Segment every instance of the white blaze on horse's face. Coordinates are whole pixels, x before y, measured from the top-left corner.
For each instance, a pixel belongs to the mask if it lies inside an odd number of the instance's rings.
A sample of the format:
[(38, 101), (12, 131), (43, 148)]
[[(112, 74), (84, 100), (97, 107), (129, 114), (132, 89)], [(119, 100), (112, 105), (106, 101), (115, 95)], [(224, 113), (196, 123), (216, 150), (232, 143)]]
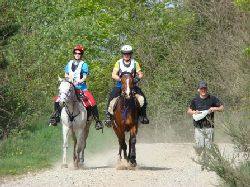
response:
[(126, 98), (130, 98), (130, 89), (129, 82), (129, 78), (126, 79), (126, 84), (127, 86), (125, 92), (125, 94)]
[(59, 97), (60, 103), (67, 102), (67, 101), (70, 97), (71, 91), (71, 85), (70, 83), (66, 81), (62, 81), (59, 87)]

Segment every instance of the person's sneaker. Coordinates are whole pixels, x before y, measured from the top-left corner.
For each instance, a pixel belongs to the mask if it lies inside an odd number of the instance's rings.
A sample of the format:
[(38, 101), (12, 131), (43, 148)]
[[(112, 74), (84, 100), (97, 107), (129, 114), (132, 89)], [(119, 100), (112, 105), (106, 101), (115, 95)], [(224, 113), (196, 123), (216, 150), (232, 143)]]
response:
[(96, 122), (95, 126), (96, 130), (98, 130), (103, 129), (103, 125), (101, 121), (99, 120), (97, 121)]
[(107, 113), (106, 117), (105, 124), (107, 127), (111, 127), (111, 126), (112, 122), (111, 124), (112, 116), (110, 113)]
[(145, 117), (142, 117), (141, 123), (144, 124), (149, 124), (149, 118), (148, 120), (147, 116), (143, 116)]

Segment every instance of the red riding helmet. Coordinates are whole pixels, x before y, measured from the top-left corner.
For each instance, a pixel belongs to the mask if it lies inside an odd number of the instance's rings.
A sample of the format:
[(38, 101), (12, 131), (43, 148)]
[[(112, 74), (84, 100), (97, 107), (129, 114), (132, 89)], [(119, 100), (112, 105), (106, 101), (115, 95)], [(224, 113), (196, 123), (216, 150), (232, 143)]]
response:
[(78, 50), (82, 52), (83, 54), (85, 50), (84, 46), (80, 45), (76, 45), (73, 50), (73, 54), (75, 51), (76, 50)]

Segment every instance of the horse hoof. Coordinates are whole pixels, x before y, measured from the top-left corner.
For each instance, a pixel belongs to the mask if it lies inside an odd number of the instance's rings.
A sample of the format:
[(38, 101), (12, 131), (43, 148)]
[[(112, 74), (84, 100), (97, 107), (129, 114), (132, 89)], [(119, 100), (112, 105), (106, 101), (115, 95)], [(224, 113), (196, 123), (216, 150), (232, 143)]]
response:
[(68, 164), (63, 164), (62, 163), (61, 168), (68, 168)]
[(136, 161), (135, 160), (131, 160), (133, 161), (130, 161), (130, 166), (132, 167), (136, 167), (137, 165)]
[(79, 164), (78, 163), (74, 163), (74, 169), (78, 169), (79, 168)]
[(84, 163), (79, 163), (78, 165), (79, 169), (84, 169)]

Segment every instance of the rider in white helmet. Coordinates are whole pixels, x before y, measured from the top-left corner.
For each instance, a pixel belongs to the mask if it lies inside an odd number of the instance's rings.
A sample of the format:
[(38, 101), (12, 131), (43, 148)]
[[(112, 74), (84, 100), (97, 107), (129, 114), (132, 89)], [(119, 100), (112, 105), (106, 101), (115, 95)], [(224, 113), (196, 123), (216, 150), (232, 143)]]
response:
[[(111, 100), (121, 95), (121, 79), (120, 77), (121, 73), (126, 72), (133, 72), (134, 80), (136, 84), (134, 88), (134, 91), (138, 94), (144, 97), (144, 105), (142, 106), (140, 114), (142, 117), (141, 123), (146, 124), (150, 123), (149, 122), (149, 121), (146, 114), (147, 103), (146, 98), (144, 94), (141, 89), (137, 86), (137, 84), (143, 76), (139, 63), (132, 58), (133, 50), (133, 48), (129, 45), (125, 45), (121, 47), (121, 50), (122, 58), (117, 61), (114, 66), (112, 74), (112, 78), (116, 81), (116, 85), (112, 90), (108, 100), (108, 108)], [(107, 110), (107, 117), (105, 123), (107, 126), (111, 126), (111, 122), (112, 116)]]

